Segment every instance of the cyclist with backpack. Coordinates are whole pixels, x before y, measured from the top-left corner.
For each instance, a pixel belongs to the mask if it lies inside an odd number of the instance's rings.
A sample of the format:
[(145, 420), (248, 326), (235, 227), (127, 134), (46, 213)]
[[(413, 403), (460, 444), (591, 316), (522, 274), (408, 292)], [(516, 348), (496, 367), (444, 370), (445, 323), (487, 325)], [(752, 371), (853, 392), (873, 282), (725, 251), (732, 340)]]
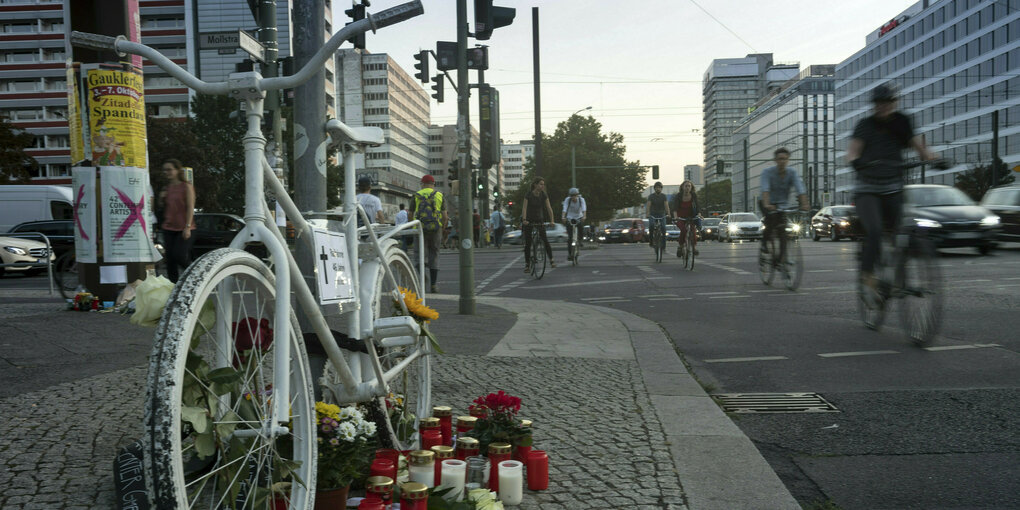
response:
[(443, 194), (433, 188), (435, 181), (433, 175), (424, 175), (421, 180), (421, 188), (414, 196), (414, 207), (413, 218), (421, 222), (424, 236), (423, 246), (418, 249), (425, 249), (426, 264), (429, 269), (430, 292), (436, 293), (438, 269), (437, 262), (442, 236), (442, 226), (448, 221)]

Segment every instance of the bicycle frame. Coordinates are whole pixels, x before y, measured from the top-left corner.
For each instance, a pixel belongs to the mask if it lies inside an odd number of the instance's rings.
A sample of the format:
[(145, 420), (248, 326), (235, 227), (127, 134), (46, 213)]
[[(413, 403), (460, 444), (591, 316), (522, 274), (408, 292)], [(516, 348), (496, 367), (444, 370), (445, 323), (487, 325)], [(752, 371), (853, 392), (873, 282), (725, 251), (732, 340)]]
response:
[[(245, 226), (232, 241), (230, 248), (242, 249), (246, 243), (257, 242), (264, 244), (278, 267), (285, 264), (288, 268), (274, 270), (276, 299), (274, 314), (277, 338), (288, 338), (291, 333), (291, 300), (286, 298), (293, 293), (315, 332), (340, 380), (342, 388), (334, 393), (344, 402), (360, 402), (388, 394), (388, 383), (423, 353), (418, 350), (384, 373), (374, 347), (412, 345), (420, 335), (420, 327), (408, 314), (403, 299), (397, 299), (405, 315), (373, 322), (371, 301), (374, 289), (362, 284), (359, 263), (350, 263), (349, 268), (357, 306), (340, 312), (349, 315), (348, 336), (365, 341), (374, 380), (359, 383), (364, 360), (358, 360), (353, 369), (336, 343), (316, 301), (278, 229), (266, 223), (270, 211), (264, 199), (264, 183), (274, 192), (281, 207), (294, 224), (299, 238), (314, 243), (310, 226), (277, 179), (265, 157), (266, 140), (261, 128), (266, 90), (293, 88), (307, 81), (346, 39), (364, 32), (397, 23), (424, 12), (418, 0), (380, 12), (350, 24), (335, 33), (299, 72), (289, 77), (264, 78), (256, 72), (230, 74), (227, 82), (209, 83), (196, 78), (154, 49), (125, 39), (72, 32), (70, 41), (75, 45), (143, 56), (190, 88), (202, 93), (229, 96), (247, 103), (247, 129), (243, 139), (245, 159)], [(395, 288), (396, 282), (380, 243), (421, 223), (417, 220), (406, 223), (379, 237), (364, 210), (355, 200), (354, 154), (365, 149), (368, 144), (335, 140), (330, 136), (333, 145), (339, 144), (343, 158), (345, 183), (342, 228), (352, 262), (360, 257), (357, 217), (362, 217), (373, 257), (361, 257), (373, 277), (381, 260), (386, 279)], [(266, 427), (276, 434), (289, 419), (288, 399), (275, 399)], [(274, 366), (287, 366), (291, 357), (290, 342), (277, 342), (274, 351)], [(274, 391), (289, 395), (289, 373), (285, 369), (274, 372)], [(424, 253), (419, 249), (419, 284), (424, 286)], [(418, 229), (419, 246), (423, 246), (423, 233)], [(229, 328), (224, 320), (217, 328)]]

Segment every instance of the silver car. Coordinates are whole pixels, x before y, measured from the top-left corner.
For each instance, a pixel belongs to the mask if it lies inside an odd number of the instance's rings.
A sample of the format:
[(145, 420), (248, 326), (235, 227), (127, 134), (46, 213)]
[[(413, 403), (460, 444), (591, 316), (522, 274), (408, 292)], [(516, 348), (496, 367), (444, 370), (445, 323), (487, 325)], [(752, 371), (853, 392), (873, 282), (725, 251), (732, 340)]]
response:
[(719, 224), (719, 232), (720, 240), (730, 242), (737, 240), (750, 240), (761, 239), (763, 234), (763, 226), (760, 219), (754, 213), (748, 212), (738, 212), (736, 213), (729, 213), (723, 216)]

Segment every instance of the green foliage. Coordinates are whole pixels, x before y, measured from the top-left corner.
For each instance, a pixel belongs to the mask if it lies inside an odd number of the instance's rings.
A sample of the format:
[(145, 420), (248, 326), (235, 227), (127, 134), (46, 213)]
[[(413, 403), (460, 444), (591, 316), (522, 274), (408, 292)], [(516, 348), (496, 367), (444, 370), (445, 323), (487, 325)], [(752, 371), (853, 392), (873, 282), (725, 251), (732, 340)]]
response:
[(373, 456), (372, 454), (378, 446), (376, 426), (372, 421), (366, 421), (363, 411), (353, 406), (343, 408), (322, 402), (316, 402), (316, 422), (318, 450), (318, 486), (325, 489), (346, 487), (367, 477)]
[(1007, 166), (999, 159), (996, 175), (996, 182), (992, 183), (992, 165), (973, 166), (966, 171), (956, 174), (955, 179), (955, 186), (963, 191), (971, 198), (978, 202), (991, 187), (1012, 183), (1016, 178)]
[[(571, 146), (575, 149), (575, 166), (617, 166), (622, 168), (580, 169), (576, 171), (577, 185), (586, 201), (589, 223), (601, 222), (612, 218), (616, 210), (642, 204), (641, 193), (645, 186), (645, 168), (639, 168), (640, 163), (625, 161), (626, 148), (619, 133), (603, 133), (601, 124), (593, 118), (574, 115), (558, 125), (556, 131), (550, 136), (543, 135), (541, 170), (554, 214), (558, 216), (562, 210), (561, 204), (571, 186)], [(524, 198), (534, 177), (535, 161), (531, 157), (524, 164), (524, 174), (520, 188), (511, 194), (508, 199), (514, 202), (511, 213), (513, 218), (519, 218)]]
[(34, 135), (16, 128), (10, 123), (6, 117), (0, 117), (0, 184), (26, 183), (30, 180), (31, 172), (39, 168), (36, 160), (25, 152), (25, 148), (31, 147), (35, 139)]
[(730, 212), (732, 208), (732, 181), (727, 179), (706, 185), (699, 193), (699, 204), (701, 208), (703, 216), (707, 216), (707, 213), (716, 212), (723, 213)]
[(454, 487), (436, 487), (429, 490), (429, 496), (427, 510), (476, 510), (476, 504), (469, 501), (450, 501), (446, 499), (449, 493), (453, 491)]

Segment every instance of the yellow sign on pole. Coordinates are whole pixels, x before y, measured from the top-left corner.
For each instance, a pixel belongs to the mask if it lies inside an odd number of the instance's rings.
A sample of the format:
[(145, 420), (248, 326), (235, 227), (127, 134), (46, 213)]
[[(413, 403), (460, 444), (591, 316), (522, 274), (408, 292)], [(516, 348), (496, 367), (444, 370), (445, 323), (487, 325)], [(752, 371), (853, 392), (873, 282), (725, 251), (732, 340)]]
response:
[(146, 136), (143, 77), (140, 73), (113, 69), (90, 69), (87, 73), (89, 124), (91, 139), (91, 159), (94, 165), (103, 166), (122, 166), (147, 168), (146, 149)]
[(1013, 167), (1013, 171), (1016, 172), (1020, 172), (1020, 165), (1016, 165), (1018, 166)]
[(73, 64), (69, 58), (66, 65), (66, 78), (68, 97), (68, 113), (67, 118), (69, 127), (69, 131), (71, 158), (72, 166), (77, 165), (85, 159), (80, 102), (78, 81), (76, 72)]

